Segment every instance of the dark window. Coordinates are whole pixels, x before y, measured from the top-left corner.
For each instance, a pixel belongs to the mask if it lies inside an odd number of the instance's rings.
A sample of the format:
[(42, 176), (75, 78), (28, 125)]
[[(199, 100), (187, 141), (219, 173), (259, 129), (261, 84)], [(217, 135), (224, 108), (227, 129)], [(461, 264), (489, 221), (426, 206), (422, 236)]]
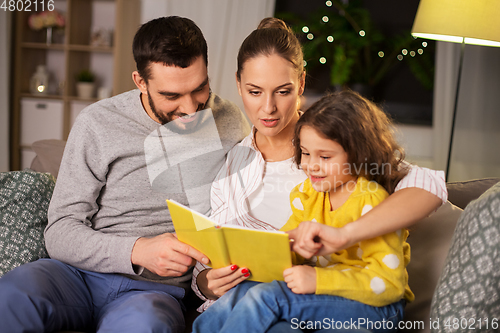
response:
[[(377, 32), (378, 37), (368, 48), (374, 63), (379, 60), (377, 56), (380, 49), (384, 48), (384, 56), (388, 57), (396, 48), (392, 45), (408, 45), (405, 53), (397, 47), (399, 53), (391, 55), (395, 58), (399, 55), (403, 56), (403, 61), (395, 60), (383, 74), (375, 83), (367, 84), (367, 78), (360, 89), (356, 81), (356, 73), (351, 73), (345, 85), (360, 92), (380, 104), (392, 117), (397, 123), (428, 125), (432, 125), (432, 115), (435, 41), (420, 39), (415, 40), (409, 36), (418, 5), (419, 0), (338, 0), (332, 2), (354, 8), (353, 16), (361, 29), (367, 24), (371, 26), (371, 31)], [(344, 32), (348, 35), (348, 29), (354, 30), (349, 22), (342, 26), (341, 20), (345, 19), (334, 5), (328, 6), (326, 0), (276, 0), (275, 16), (283, 19), (293, 27), (305, 48), (308, 76), (305, 92), (321, 94), (329, 90), (339, 89), (339, 85), (332, 84), (331, 70), (333, 50), (324, 48), (334, 44), (337, 40), (330, 43), (326, 40), (330, 29), (333, 37)], [(309, 26), (315, 38), (321, 38), (313, 43), (302, 30), (303, 26)], [(318, 61), (322, 52), (331, 52), (325, 64), (321, 66)], [(407, 44), (401, 41), (402, 36), (410, 37)], [(356, 52), (354, 57), (360, 56), (366, 49)], [(313, 48), (312, 53), (306, 50), (308, 46)], [(321, 22), (325, 14), (327, 22)], [(350, 45), (358, 43), (354, 38)], [(361, 75), (365, 74), (373, 71), (362, 71)], [(345, 39), (358, 37), (350, 35)], [(420, 48), (424, 54), (418, 54)], [(327, 24), (335, 25), (335, 29)], [(423, 42), (427, 43), (424, 48)]]

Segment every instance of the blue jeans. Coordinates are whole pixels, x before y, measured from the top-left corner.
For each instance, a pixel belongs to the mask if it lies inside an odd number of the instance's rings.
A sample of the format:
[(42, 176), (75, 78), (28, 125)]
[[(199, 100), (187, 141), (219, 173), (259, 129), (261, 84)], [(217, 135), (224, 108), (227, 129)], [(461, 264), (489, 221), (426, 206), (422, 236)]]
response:
[(0, 278), (0, 311), (1, 317), (0, 332), (47, 332), (63, 330), (94, 330), (101, 332), (183, 332), (185, 326), (182, 299), (185, 293), (183, 288), (151, 282), (133, 280), (117, 274), (105, 274), (81, 270), (53, 259), (40, 259), (40, 260), (20, 266)]
[(311, 294), (301, 295), (293, 293), (284, 282), (273, 281), (272, 283), (264, 283), (246, 282), (242, 283), (228, 292), (196, 319), (193, 325), (193, 332), (265, 332), (279, 321), (287, 320), (292, 329), (310, 329), (314, 330), (343, 329), (367, 329), (374, 332), (382, 332), (397, 331), (397, 325), (403, 316), (405, 301), (398, 302), (382, 307), (374, 307), (359, 302), (336, 296)]

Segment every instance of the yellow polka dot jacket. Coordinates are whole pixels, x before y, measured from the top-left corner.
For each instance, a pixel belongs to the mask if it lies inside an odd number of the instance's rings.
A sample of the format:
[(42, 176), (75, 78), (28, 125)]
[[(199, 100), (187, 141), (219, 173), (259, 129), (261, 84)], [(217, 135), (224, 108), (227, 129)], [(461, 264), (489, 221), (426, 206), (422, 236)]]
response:
[[(408, 285), (408, 276), (406, 268), (410, 260), (410, 247), (406, 240), (409, 232), (405, 229), (359, 243), (339, 252), (325, 256), (312, 257), (312, 261), (316, 263), (316, 294), (326, 294), (339, 296), (374, 306), (384, 306), (401, 300), (414, 301), (414, 296)], [(313, 221), (339, 228), (356, 220), (385, 199), (388, 195), (384, 188), (375, 182), (370, 182), (365, 178), (359, 177), (354, 191), (343, 205), (334, 211), (330, 210), (330, 201), (328, 192), (318, 192), (313, 188), (309, 179), (295, 187), (290, 194), (291, 205), (293, 213), (288, 222), (281, 230), (290, 230), (295, 228), (303, 221)], [(304, 259), (297, 256), (295, 263), (303, 263)]]

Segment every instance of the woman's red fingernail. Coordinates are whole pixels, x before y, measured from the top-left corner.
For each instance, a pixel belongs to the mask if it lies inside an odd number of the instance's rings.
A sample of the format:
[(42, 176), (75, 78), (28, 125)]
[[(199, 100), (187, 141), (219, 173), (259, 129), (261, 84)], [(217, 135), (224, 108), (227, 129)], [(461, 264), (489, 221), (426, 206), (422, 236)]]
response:
[(233, 271), (237, 269), (237, 265), (233, 265), (229, 268)]
[(241, 273), (245, 274), (249, 272), (247, 268), (243, 268), (245, 269), (242, 269)]
[(245, 277), (249, 277), (250, 275), (250, 273), (247, 273), (243, 276)]

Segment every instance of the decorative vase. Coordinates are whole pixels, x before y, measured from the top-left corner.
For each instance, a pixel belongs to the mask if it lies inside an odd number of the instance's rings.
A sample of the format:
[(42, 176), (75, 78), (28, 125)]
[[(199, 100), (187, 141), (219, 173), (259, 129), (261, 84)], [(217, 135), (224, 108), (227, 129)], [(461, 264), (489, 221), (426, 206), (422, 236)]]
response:
[(32, 94), (43, 95), (47, 95), (48, 93), (48, 87), (49, 75), (44, 65), (38, 65), (36, 71), (33, 75), (30, 80), (30, 91)]
[(94, 97), (94, 92), (95, 84), (92, 82), (77, 82), (76, 86), (77, 88), (78, 97), (81, 98), (85, 99), (89, 99)]
[(52, 43), (52, 38), (53, 28), (51, 27), (47, 27), (46, 30), (46, 45), (51, 45)]

